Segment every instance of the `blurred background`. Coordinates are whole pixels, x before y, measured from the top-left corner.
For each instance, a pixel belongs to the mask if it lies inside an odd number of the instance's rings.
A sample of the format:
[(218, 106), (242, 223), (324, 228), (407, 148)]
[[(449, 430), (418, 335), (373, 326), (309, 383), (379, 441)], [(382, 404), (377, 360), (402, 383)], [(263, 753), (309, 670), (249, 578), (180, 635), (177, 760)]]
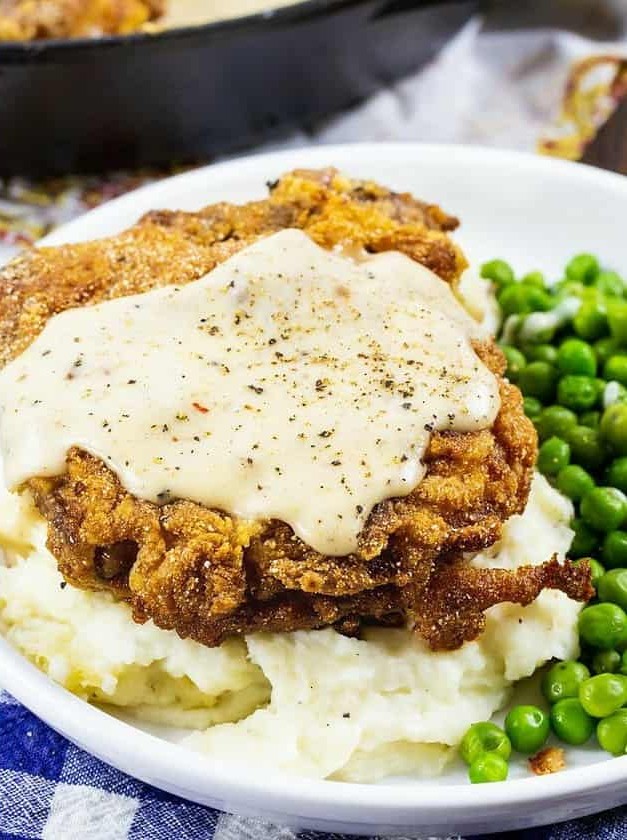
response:
[[(148, 181), (232, 155), (310, 144), (392, 140), (484, 144), (564, 157), (627, 172), (627, 0), (366, 0), (279, 0), (281, 8), (272, 9), (272, 0), (243, 0), (248, 16), (239, 16), (234, 3), (205, 0), (201, 18), (179, 17), (169, 29), (157, 17), (137, 27), (102, 32), (95, 23), (68, 34), (58, 19), (30, 30), (14, 27), (19, 0), (0, 0), (0, 260), (5, 258), (81, 212)], [(158, 16), (165, 0), (145, 0)], [(202, 24), (210, 6), (212, 16), (232, 19)], [(74, 9), (78, 0), (58, 0), (61, 8)]]

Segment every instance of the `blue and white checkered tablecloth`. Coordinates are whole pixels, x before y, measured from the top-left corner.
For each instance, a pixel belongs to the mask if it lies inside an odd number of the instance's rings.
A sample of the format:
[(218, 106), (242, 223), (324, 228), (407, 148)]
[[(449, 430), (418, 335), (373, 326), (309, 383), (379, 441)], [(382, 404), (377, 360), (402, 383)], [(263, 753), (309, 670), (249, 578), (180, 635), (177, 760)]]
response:
[[(75, 747), (48, 727), (6, 693), (0, 690), (0, 840), (151, 840), (350, 840), (339, 835), (320, 835), (310, 831), (297, 832), (281, 827), (228, 815), (184, 801), (126, 776)], [(545, 829), (537, 829), (500, 835), (503, 840), (627, 840), (627, 806), (610, 813)], [(445, 840), (461, 840), (456, 834)]]

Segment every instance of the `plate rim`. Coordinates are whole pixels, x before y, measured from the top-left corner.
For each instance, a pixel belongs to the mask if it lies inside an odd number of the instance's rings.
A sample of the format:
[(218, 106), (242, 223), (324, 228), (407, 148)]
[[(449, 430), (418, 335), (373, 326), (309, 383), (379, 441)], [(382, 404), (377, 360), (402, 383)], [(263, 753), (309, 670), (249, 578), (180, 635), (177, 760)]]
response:
[[(329, 793), (335, 807), (351, 810), (365, 808), (384, 822), (390, 811), (409, 809), (413, 814), (432, 808), (436, 799), (446, 800), (446, 808), (453, 819), (456, 812), (504, 806), (510, 807), (513, 797), (519, 805), (540, 803), (553, 798), (593, 791), (615, 783), (627, 783), (627, 755), (580, 768), (573, 768), (552, 775), (510, 780), (504, 783), (481, 786), (481, 796), (477, 795), (477, 787), (467, 784), (435, 785), (421, 779), (391, 785), (332, 781), (295, 777), (276, 771), (250, 772), (233, 763), (202, 755), (146, 732), (109, 714), (73, 694), (42, 672), (0, 635), (0, 663), (3, 667), (2, 687), (34, 714), (78, 746), (96, 734), (98, 744), (112, 743), (116, 753), (128, 757), (128, 767), (136, 760), (135, 750), (139, 744), (143, 752), (142, 761), (147, 765), (168, 767), (168, 774), (176, 772), (178, 778), (199, 778), (219, 790), (226, 785), (267, 798), (274, 796), (292, 799), (307, 806), (329, 806)], [(154, 784), (136, 773), (115, 764), (128, 774)], [(100, 758), (107, 749), (98, 747), (92, 754)], [(64, 701), (55, 715), (51, 712), (57, 701)], [(576, 784), (580, 775), (585, 775), (585, 783)], [(278, 785), (280, 790), (268, 790)]]
[[(284, 772), (249, 771), (233, 763), (199, 755), (122, 722), (71, 694), (37, 669), (0, 635), (0, 665), (3, 687), (51, 727), (96, 756), (135, 777), (190, 799), (201, 789), (211, 794), (195, 801), (238, 804), (240, 812), (256, 801), (255, 812), (280, 814), (282, 819), (320, 821), (320, 808), (334, 815), (328, 819), (347, 821), (360, 831), (376, 822), (402, 828), (416, 824), (416, 818), (439, 821), (441, 827), (444, 810), (448, 820), (472, 825), (473, 819), (486, 819), (487, 810), (496, 816), (511, 812), (512, 807), (541, 806), (557, 799), (563, 802), (612, 788), (627, 789), (627, 756), (609, 759), (584, 767), (575, 767), (550, 776), (515, 779), (502, 784), (475, 786), (465, 784), (435, 785), (426, 780), (377, 785), (291, 777)], [(177, 182), (178, 188), (204, 175), (217, 182), (222, 172), (235, 167), (278, 167), (283, 159), (316, 165), (316, 159), (342, 157), (355, 152), (358, 159), (387, 153), (439, 158), (450, 153), (466, 159), (469, 164), (486, 165), (486, 161), (554, 172), (618, 190), (627, 201), (627, 178), (588, 166), (520, 152), (476, 146), (406, 143), (355, 143), (290, 149), (240, 157), (183, 173), (143, 187), (96, 208), (49, 234), (38, 244), (53, 245), (69, 242), (87, 219), (96, 223), (122, 209), (126, 210)], [(163, 781), (175, 775), (177, 785)], [(162, 777), (155, 782), (155, 771)]]

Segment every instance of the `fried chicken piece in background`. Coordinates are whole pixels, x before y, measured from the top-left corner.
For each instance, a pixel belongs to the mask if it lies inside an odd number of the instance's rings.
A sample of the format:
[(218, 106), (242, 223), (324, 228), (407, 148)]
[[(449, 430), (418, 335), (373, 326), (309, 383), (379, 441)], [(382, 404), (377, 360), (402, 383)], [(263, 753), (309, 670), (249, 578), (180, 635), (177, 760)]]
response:
[(164, 9), (163, 0), (45, 0), (0, 0), (0, 40), (29, 40), (123, 34), (135, 31), (144, 24), (160, 16)]

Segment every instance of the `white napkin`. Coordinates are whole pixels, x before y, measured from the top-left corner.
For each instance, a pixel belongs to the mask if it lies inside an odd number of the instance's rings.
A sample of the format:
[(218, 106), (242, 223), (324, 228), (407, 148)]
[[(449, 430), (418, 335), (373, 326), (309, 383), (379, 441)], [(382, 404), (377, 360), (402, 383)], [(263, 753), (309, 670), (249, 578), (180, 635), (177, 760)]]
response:
[[(431, 63), (413, 75), (380, 92), (358, 107), (317, 127), (310, 133), (300, 132), (271, 148), (282, 148), (312, 143), (389, 140), (470, 143), (535, 151), (538, 140), (556, 123), (568, 74), (574, 62), (593, 54), (627, 54), (627, 0), (533, 0), (524, 3), (506, 2), (490, 15), (472, 20)], [(551, 23), (562, 24), (570, 29), (550, 28)]]

